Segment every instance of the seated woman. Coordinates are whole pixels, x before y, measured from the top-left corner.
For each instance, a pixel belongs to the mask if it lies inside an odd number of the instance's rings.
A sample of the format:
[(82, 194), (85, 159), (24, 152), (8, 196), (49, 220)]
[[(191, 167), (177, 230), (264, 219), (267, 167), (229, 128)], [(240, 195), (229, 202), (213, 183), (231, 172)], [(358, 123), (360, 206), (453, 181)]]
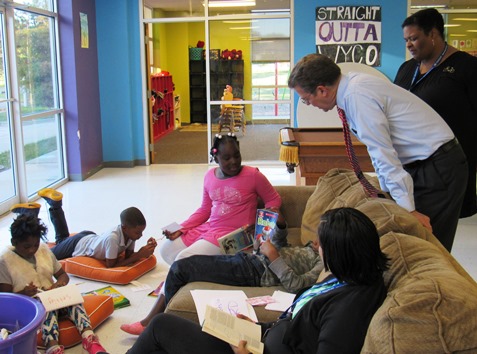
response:
[[(375, 225), (365, 214), (353, 208), (340, 208), (327, 211), (322, 217), (318, 229), (319, 251), (325, 268), (315, 285), (304, 289), (298, 293), (292, 306), (274, 323), (261, 323), (265, 353), (360, 353), (371, 318), (384, 300), (386, 292), (382, 275), (387, 268), (388, 259), (382, 252), (379, 245), (379, 238)], [(200, 325), (183, 318), (163, 313), (156, 316), (147, 327), (127, 354), (160, 353), (184, 354), (200, 348), (200, 352), (209, 353), (248, 353), (245, 341), (241, 341), (239, 347), (232, 347), (225, 342), (202, 331)]]

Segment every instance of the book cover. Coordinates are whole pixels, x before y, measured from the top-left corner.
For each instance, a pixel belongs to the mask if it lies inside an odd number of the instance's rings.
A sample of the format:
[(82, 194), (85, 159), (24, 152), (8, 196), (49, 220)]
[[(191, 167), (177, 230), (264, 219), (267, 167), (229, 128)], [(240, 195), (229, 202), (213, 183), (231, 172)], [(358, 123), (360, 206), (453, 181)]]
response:
[(114, 308), (116, 309), (124, 307), (130, 306), (130, 301), (122, 294), (114, 288), (111, 286), (107, 286), (102, 288), (88, 292), (84, 293), (84, 295), (110, 295), (113, 299)]
[(254, 239), (254, 235), (253, 230), (247, 225), (237, 229), (230, 233), (217, 239), (220, 247), (223, 254), (227, 254), (232, 255), (238, 252), (248, 248), (252, 246)]
[(269, 210), (263, 209), (257, 209), (254, 238), (254, 251), (256, 254), (259, 250), (260, 244), (268, 239), (273, 236), (278, 218), (278, 213)]

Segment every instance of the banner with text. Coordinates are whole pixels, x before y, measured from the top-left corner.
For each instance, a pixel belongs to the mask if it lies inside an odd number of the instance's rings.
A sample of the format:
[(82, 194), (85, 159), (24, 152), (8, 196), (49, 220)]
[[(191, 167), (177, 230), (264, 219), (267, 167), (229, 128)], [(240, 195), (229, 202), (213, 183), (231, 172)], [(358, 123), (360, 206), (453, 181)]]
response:
[(330, 7), (316, 7), (316, 51), (329, 57), (337, 63), (348, 62), (360, 63), (372, 66), (380, 66), (381, 39), (381, 6), (332, 6)]

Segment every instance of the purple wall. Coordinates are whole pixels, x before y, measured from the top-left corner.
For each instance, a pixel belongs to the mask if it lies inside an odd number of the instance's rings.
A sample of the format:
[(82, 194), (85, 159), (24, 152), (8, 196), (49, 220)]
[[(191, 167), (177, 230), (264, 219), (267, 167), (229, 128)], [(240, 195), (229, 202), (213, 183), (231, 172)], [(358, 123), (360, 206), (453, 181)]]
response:
[[(103, 159), (99, 87), (95, 4), (94, 0), (58, 0), (59, 20), (60, 54), (62, 65), (63, 95), (65, 112), (66, 144), (68, 167), (68, 173), (70, 181), (82, 181), (102, 168)], [(81, 48), (80, 12), (88, 15), (89, 48)], [(78, 130), (80, 135), (78, 139)]]

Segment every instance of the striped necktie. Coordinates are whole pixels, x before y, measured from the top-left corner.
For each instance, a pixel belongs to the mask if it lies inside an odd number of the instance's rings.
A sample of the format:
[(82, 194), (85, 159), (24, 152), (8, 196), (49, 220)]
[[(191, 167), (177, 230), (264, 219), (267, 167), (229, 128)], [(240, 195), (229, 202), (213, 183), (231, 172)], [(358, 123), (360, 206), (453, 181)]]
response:
[(369, 196), (374, 198), (380, 196), (381, 192), (377, 189), (367, 180), (362, 171), (358, 160), (353, 147), (348, 123), (346, 117), (345, 113), (342, 108), (337, 107), (338, 113), (343, 125), (343, 131), (346, 149), (349, 160), (352, 167), (359, 181), (362, 185), (364, 189)]

